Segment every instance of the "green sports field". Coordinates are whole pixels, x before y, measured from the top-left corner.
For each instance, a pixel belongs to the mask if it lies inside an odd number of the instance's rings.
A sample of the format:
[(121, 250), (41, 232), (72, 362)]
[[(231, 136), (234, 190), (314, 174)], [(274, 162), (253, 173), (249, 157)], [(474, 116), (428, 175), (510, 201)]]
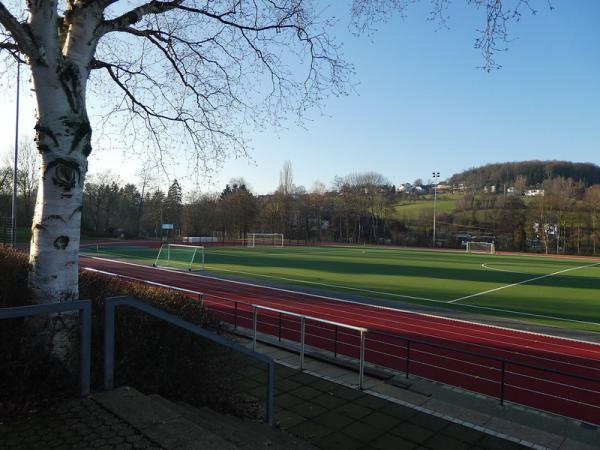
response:
[[(600, 260), (503, 255), (471, 254), (456, 252), (435, 252), (392, 248), (331, 246), (327, 247), (287, 247), (279, 248), (205, 247), (205, 272), (222, 275), (232, 275), (256, 281), (311, 287), (327, 291), (379, 298), (401, 303), (417, 303), (446, 308), (466, 310), (474, 313), (496, 315), (571, 328), (600, 331)], [(101, 245), (98, 250), (98, 256), (151, 265), (159, 252), (156, 248), (115, 245)], [(190, 255), (188, 251), (171, 254), (172, 263), (182, 268), (188, 268)], [(95, 248), (90, 253), (96, 254)]]

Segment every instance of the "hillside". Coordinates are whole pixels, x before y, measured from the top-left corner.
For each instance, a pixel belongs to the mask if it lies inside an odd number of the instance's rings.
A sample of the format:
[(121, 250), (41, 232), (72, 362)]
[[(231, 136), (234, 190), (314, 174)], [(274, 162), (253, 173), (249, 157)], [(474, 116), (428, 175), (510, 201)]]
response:
[(475, 188), (487, 185), (495, 185), (512, 184), (519, 175), (525, 177), (528, 186), (534, 186), (542, 183), (545, 179), (558, 177), (571, 178), (576, 182), (582, 182), (586, 187), (596, 184), (600, 184), (600, 166), (590, 163), (577, 163), (566, 161), (543, 161), (535, 160), (517, 162), (495, 163), (468, 169), (452, 176), (448, 181), (452, 184), (464, 183)]

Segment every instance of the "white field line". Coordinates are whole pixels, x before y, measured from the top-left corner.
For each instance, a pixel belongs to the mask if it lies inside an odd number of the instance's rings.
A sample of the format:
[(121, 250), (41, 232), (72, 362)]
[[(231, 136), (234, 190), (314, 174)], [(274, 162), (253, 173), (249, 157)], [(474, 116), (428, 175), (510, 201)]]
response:
[(501, 290), (513, 287), (531, 282), (571, 271), (587, 268), (600, 265), (600, 261), (599, 263), (590, 264), (576, 267), (572, 267), (548, 274), (543, 275), (535, 277), (518, 282), (492, 289), (451, 300), (447, 303), (453, 303), (487, 294)]
[[(262, 274), (258, 274), (247, 272), (221, 268), (215, 268), (215, 270), (236, 273), (253, 276), (257, 276), (282, 280), (299, 283), (312, 284), (340, 289), (359, 291), (373, 294), (377, 294), (396, 297), (440, 303), (447, 303), (446, 301), (427, 298), (394, 293), (390, 293), (382, 291), (378, 291), (351, 287), (303, 280), (269, 275)], [(112, 255), (121, 256), (127, 256), (127, 259), (140, 260), (139, 258), (135, 258), (122, 254), (110, 252)], [(205, 268), (209, 267), (209, 264), (205, 263)], [(268, 255), (273, 255), (269, 253), (262, 253)], [(105, 259), (110, 260), (107, 258), (100, 258)], [(224, 253), (218, 253), (222, 255)]]
[[(490, 270), (503, 272), (517, 274), (529, 275), (533, 275), (532, 273), (524, 272), (513, 271), (509, 270), (492, 267), (488, 264), (481, 264), (481, 267)], [(496, 265), (497, 265), (497, 263), (493, 263)]]
[(202, 292), (160, 283), (154, 281), (133, 277), (114, 273), (96, 269), (88, 267), (84, 267), (83, 270), (101, 274), (105, 275), (114, 276), (114, 277), (124, 279), (136, 281), (151, 285), (173, 290), (204, 296), (205, 294)]
[[(194, 273), (177, 271), (173, 269), (155, 268), (145, 265), (105, 258), (91, 256), (90, 258), (150, 269), (161, 270), (168, 272), (174, 272), (191, 276), (210, 279), (276, 291), (303, 295), (344, 303), (390, 311), (397, 311), (439, 319), (442, 316), (444, 320), (453, 321), (459, 323), (475, 324), (479, 326), (515, 332), (537, 336), (541, 336), (556, 339), (589, 344), (597, 346), (600, 345), (596, 342), (573, 338), (558, 336), (542, 333), (522, 330), (461, 319), (420, 312), (394, 307), (371, 304), (344, 299), (334, 297), (275, 287), (262, 285), (254, 283), (223, 279), (223, 278)], [(530, 316), (536, 318), (550, 319), (559, 321), (579, 323), (589, 325), (600, 326), (600, 322), (590, 322), (551, 316), (547, 316), (511, 310), (464, 304), (459, 307), (498, 312), (509, 314)], [(449, 304), (443, 301), (439, 303)]]
[(256, 276), (299, 283), (310, 284), (327, 287), (368, 293), (417, 300), (440, 303), (447, 303), (446, 301), (427, 298), (387, 292), (383, 291), (379, 291), (360, 288), (356, 288), (345, 286), (311, 281), (263, 274), (259, 274), (248, 272), (228, 269), (220, 268), (215, 268), (215, 270), (241, 274), (245, 275)]

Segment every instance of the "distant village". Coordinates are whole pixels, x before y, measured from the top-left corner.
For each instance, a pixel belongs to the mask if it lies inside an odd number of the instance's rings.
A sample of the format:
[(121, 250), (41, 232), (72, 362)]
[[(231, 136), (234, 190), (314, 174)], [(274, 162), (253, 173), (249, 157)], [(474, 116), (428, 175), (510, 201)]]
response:
[[(449, 184), (442, 182), (436, 185), (432, 183), (428, 184), (412, 184), (407, 182), (399, 185), (396, 189), (397, 193), (407, 194), (424, 195), (434, 193), (434, 189), (439, 194), (447, 194), (462, 193), (467, 191), (468, 187), (465, 183)], [(502, 193), (508, 195), (522, 195), (527, 197), (544, 196), (544, 189), (538, 187), (519, 190), (514, 186), (484, 185), (480, 190), (485, 193)]]

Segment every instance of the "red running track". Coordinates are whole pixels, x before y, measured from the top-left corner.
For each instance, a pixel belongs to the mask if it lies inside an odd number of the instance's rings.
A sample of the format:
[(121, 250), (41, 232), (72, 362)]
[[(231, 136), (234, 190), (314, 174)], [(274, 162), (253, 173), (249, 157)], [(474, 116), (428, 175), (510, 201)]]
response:
[[(413, 374), (498, 398), (503, 395), (505, 400), (526, 405), (595, 424), (600, 424), (600, 345), (404, 311), (342, 301), (331, 298), (215, 278), (209, 276), (179, 272), (102, 259), (82, 257), (82, 266), (140, 280), (203, 293), (205, 305), (224, 321), (246, 328), (252, 328), (252, 303), (367, 328), (365, 358), (367, 362), (404, 372), (408, 369)], [(354, 332), (322, 323), (306, 321), (306, 344), (357, 358), (359, 351), (359, 335)], [(261, 311), (258, 323), (259, 331), (299, 342), (300, 329), (298, 318)]]

